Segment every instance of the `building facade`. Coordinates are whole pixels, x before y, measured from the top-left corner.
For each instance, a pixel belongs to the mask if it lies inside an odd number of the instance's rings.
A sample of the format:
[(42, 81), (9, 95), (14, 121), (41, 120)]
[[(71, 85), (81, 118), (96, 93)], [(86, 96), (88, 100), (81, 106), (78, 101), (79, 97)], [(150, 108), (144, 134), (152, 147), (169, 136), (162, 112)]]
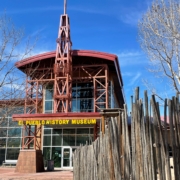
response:
[[(26, 156), (21, 154), (25, 152), (38, 151), (42, 151), (45, 165), (48, 159), (54, 160), (55, 167), (66, 168), (73, 168), (72, 155), (74, 150), (80, 145), (89, 144), (98, 137), (100, 130), (104, 128), (105, 124), (101, 114), (100, 113), (101, 109), (114, 108), (122, 108), (125, 101), (123, 90), (123, 83), (118, 58), (116, 55), (107, 53), (87, 50), (72, 50), (71, 45), (69, 16), (65, 13), (61, 17), (56, 51), (41, 54), (19, 61), (15, 65), (19, 70), (26, 74), (26, 79), (25, 102), (22, 108), (24, 113), (15, 113), (1, 122), (0, 131), (0, 163), (4, 162), (18, 162), (21, 167), (25, 166)], [(23, 171), (28, 172), (27, 169)]]
[[(45, 162), (49, 159), (54, 159), (55, 167), (70, 168), (73, 166), (72, 161), (72, 152), (81, 144), (83, 145), (87, 143), (89, 144), (97, 138), (101, 125), (101, 119), (100, 110), (106, 108), (123, 108), (124, 101), (123, 88), (123, 84), (117, 56), (111, 54), (99, 52), (83, 50), (72, 50), (72, 67), (73, 71), (72, 76), (72, 92), (71, 109), (68, 113), (62, 112), (54, 113), (53, 109), (54, 103), (54, 81), (49, 79), (46, 75), (46, 79), (42, 79), (43, 73), (38, 73), (43, 65), (48, 66), (49, 74), (53, 71), (53, 65), (55, 61), (55, 52), (50, 52), (32, 57), (19, 62), (15, 66), (27, 74), (29, 67), (34, 70), (27, 77), (27, 83), (32, 81), (35, 76), (37, 82), (43, 82), (43, 86), (39, 85), (41, 89), (41, 97), (36, 98), (36, 96), (33, 97), (34, 101), (37, 100), (37, 103), (41, 102), (38, 108), (42, 110), (42, 113), (35, 113), (14, 114), (13, 119), (17, 121), (17, 124), (22, 125), (21, 123), (24, 119), (28, 125), (28, 119), (35, 120), (30, 124), (32, 129), (39, 120), (43, 121), (42, 122), (41, 150), (42, 149)], [(105, 87), (105, 82), (108, 78), (107, 87)], [(107, 70), (108, 77), (105, 76), (105, 70)], [(36, 74), (37, 72), (41, 79), (38, 79)], [(28, 112), (28, 102), (25, 108)], [(29, 148), (34, 148), (31, 144)], [(49, 120), (48, 125), (46, 120)]]
[[(41, 92), (43, 97), (41, 103), (42, 113), (32, 113), (30, 114), (22, 112), (19, 114), (14, 114), (12, 117), (20, 122), (13, 121), (11, 114), (7, 117), (1, 120), (0, 129), (0, 165), (4, 161), (9, 163), (13, 162), (16, 163), (19, 155), (19, 150), (22, 149), (22, 133), (23, 127), (20, 123), (23, 117), (27, 121), (30, 119), (38, 120), (38, 115), (43, 115), (44, 121), (53, 114), (58, 116), (54, 119), (62, 120), (61, 119), (67, 119), (71, 122), (74, 118), (80, 121), (74, 124), (70, 123), (54, 124), (45, 124), (42, 126), (41, 147), (45, 161), (51, 159), (55, 160), (55, 167), (72, 167), (72, 152), (81, 144), (83, 145), (87, 143), (90, 144), (98, 136), (101, 120), (100, 113), (99, 115), (100, 109), (106, 108), (105, 99), (105, 95), (103, 95), (97, 100), (101, 106), (97, 108), (97, 104), (95, 104), (95, 91), (103, 91), (100, 86), (95, 88), (95, 84), (93, 83), (93, 75), (89, 73), (96, 73), (100, 68), (100, 64), (104, 64), (109, 68), (108, 75), (108, 108), (123, 108), (124, 101), (122, 80), (117, 57), (114, 55), (100, 52), (88, 51), (77, 51), (71, 53), (73, 53), (72, 59), (74, 72), (73, 70), (72, 103), (71, 112), (64, 118), (64, 113), (53, 113), (53, 107), (54, 103), (53, 94), (53, 83), (50, 82), (43, 84)], [(28, 68), (28, 66), (32, 66), (36, 63), (41, 64), (46, 64), (46, 62), (51, 62), (55, 61), (55, 52), (50, 52), (30, 58), (16, 64), (17, 68), (25, 72)], [(86, 116), (94, 118), (95, 115), (96, 120), (95, 124), (91, 122), (90, 123), (86, 122), (81, 124), (81, 118), (86, 119)], [(78, 72), (74, 69), (81, 68), (78, 73), (84, 73), (84, 77), (80, 74), (76, 79)], [(35, 126), (32, 123), (31, 127), (32, 131)], [(35, 69), (33, 74), (40, 70), (33, 68)], [(33, 148), (33, 144), (31, 144), (29, 149)], [(20, 107), (23, 111), (26, 107)], [(54, 67), (48, 66), (49, 70)], [(87, 68), (89, 66), (93, 68)], [(89, 76), (92, 76), (90, 79)]]

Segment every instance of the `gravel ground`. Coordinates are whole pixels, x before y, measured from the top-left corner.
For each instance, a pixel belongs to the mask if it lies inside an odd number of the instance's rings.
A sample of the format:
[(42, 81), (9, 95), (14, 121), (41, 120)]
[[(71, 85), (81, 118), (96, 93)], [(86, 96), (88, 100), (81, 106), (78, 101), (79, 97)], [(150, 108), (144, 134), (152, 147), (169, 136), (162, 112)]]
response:
[(47, 171), (39, 173), (15, 173), (15, 168), (7, 167), (0, 167), (0, 180), (58, 180), (73, 180), (73, 172), (69, 171), (56, 170), (56, 168), (54, 171), (48, 172)]

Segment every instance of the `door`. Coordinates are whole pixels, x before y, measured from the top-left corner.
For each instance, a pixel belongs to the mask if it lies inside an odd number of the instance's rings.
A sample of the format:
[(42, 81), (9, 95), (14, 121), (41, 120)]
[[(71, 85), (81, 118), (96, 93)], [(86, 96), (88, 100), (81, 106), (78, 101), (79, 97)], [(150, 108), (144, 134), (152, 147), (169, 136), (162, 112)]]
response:
[(63, 147), (62, 150), (62, 168), (72, 168), (72, 148), (68, 147)]

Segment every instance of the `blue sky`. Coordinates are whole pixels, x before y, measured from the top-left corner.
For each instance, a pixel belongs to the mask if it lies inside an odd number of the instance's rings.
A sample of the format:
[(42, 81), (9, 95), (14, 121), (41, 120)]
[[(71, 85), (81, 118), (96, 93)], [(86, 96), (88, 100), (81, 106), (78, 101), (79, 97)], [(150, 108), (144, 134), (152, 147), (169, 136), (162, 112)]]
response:
[[(143, 84), (142, 80), (144, 79), (155, 84), (162, 82), (160, 79), (153, 80), (154, 76), (146, 71), (149, 65), (146, 56), (142, 51), (137, 41), (138, 36), (137, 25), (138, 21), (146, 11), (152, 1), (150, 0), (94, 0), (68, 0), (67, 5), (67, 12), (70, 18), (71, 30), (71, 36), (73, 44), (72, 49), (83, 49), (101, 51), (115, 54), (118, 56), (124, 83), (124, 89), (127, 103), (129, 104), (131, 95), (133, 94), (135, 87), (140, 86), (142, 94), (146, 88)], [(0, 9), (1, 15), (6, 9), (6, 14), (12, 18), (17, 27), (21, 27), (25, 29), (26, 36), (31, 36), (32, 39), (38, 35), (39, 39), (33, 51), (33, 54), (41, 53), (57, 49), (56, 48), (56, 41), (58, 30), (60, 16), (63, 12), (63, 0), (51, 0), (53, 1), (45, 0), (32, 0), (28, 1), (20, 0), (7, 0), (0, 4)], [(160, 91), (162, 87), (161, 85), (157, 87)]]

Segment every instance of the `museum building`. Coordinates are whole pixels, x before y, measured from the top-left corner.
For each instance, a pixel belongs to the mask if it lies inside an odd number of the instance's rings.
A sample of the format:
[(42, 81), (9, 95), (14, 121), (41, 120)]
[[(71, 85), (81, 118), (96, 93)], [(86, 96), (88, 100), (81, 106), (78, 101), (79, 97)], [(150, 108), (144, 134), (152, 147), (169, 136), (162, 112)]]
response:
[(26, 74), (26, 86), (24, 103), (22, 108), (23, 112), (10, 115), (4, 121), (0, 122), (0, 165), (3, 161), (9, 163), (17, 163), (18, 167), (25, 166), (22, 161), (29, 161), (26, 157), (27, 153), (35, 151), (37, 156), (27, 155), (32, 158), (37, 158), (40, 152), (43, 156), (43, 161), (45, 165), (48, 159), (54, 160), (54, 166), (62, 168), (73, 168), (72, 155), (74, 150), (81, 145), (90, 144), (97, 138), (102, 127), (102, 116), (100, 112), (102, 109), (115, 108), (122, 108), (125, 101), (123, 90), (123, 84), (118, 57), (116, 55), (107, 53), (87, 50), (71, 50), (71, 43), (69, 17), (65, 12), (61, 17), (56, 51), (49, 52), (41, 54), (19, 61), (15, 65), (19, 70)]

